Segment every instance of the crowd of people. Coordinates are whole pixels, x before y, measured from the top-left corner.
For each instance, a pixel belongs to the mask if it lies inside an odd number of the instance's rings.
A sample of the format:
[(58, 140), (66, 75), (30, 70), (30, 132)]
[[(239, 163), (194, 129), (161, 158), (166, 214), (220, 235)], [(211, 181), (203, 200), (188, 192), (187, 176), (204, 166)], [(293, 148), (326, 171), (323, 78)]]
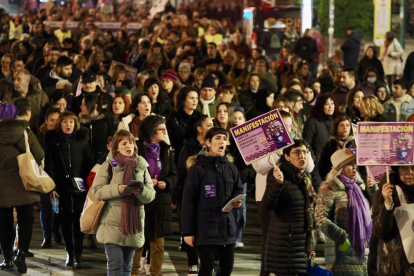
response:
[[(402, 48), (391, 32), (387, 33), (384, 53), (378, 59), (376, 47), (369, 46), (359, 62), (360, 39), (354, 27), (349, 27), (347, 39), (327, 65), (320, 65), (320, 54), (325, 50), (318, 29), (308, 29), (301, 38), (295, 29), (271, 17), (266, 20), (267, 29), (253, 50), (240, 30), (242, 8), (232, 0), (226, 4), (196, 2), (175, 8), (169, 2), (163, 12), (150, 16), (148, 8), (132, 6), (128, 3), (111, 5), (111, 13), (92, 8), (55, 5), (51, 8), (12, 17), (0, 8), (0, 102), (0, 245), (4, 261), (0, 266), (1, 270), (27, 273), (26, 258), (31, 257), (30, 246), (34, 220), (34, 207), (39, 205), (43, 240), (40, 248), (49, 248), (63, 240), (67, 255), (65, 266), (77, 269), (88, 268), (82, 257), (84, 234), (81, 230), (80, 221), (88, 189), (96, 199), (105, 202), (96, 235), (88, 234), (87, 247), (95, 250), (98, 242), (104, 245), (107, 261), (107, 275), (161, 275), (164, 258), (165, 237), (172, 235), (173, 212), (177, 212), (181, 235), (180, 249), (187, 252), (189, 275), (231, 275), (234, 265), (234, 250), (244, 248), (242, 232), (246, 224), (246, 198), (233, 203), (234, 212), (221, 212), (229, 200), (254, 189), (261, 229), (261, 275), (304, 275), (307, 270), (307, 259), (315, 256), (315, 242), (324, 242), (327, 269), (338, 275), (414, 275), (414, 265), (407, 260), (393, 212), (401, 203), (397, 190), (398, 186), (409, 203), (414, 203), (414, 167), (392, 167), (389, 184), (385, 179), (377, 184), (364, 167), (356, 165), (356, 143), (352, 125), (361, 122), (399, 122), (414, 121), (414, 91), (409, 64), (402, 70)], [(229, 130), (274, 109), (279, 111), (293, 144), (247, 166)], [(46, 195), (24, 189), (16, 157), (26, 151), (24, 133), (28, 134), (30, 149), (35, 160), (55, 182), (56, 188)], [(119, 30), (99, 29), (97, 22), (121, 22)], [(129, 30), (127, 21), (142, 23), (139, 30)], [(130, 181), (140, 182), (139, 188), (128, 188)], [(59, 28), (51, 29), (50, 21), (60, 21)], [(76, 187), (76, 181), (84, 182), (87, 189)], [(75, 29), (67, 28), (69, 22), (78, 24)], [(137, 75), (130, 76), (130, 68), (136, 69)]]

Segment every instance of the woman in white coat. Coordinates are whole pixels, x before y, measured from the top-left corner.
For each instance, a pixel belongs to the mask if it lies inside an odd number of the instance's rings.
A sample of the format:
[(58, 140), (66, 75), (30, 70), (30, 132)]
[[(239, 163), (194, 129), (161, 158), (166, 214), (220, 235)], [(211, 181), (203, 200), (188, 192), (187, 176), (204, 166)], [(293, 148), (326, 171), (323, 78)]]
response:
[[(253, 167), (257, 173), (256, 176), (256, 201), (258, 205), (258, 211), (262, 229), (261, 250), (261, 254), (262, 270), (264, 273), (264, 255), (267, 233), (270, 221), (270, 212), (266, 211), (266, 207), (261, 204), (262, 199), (264, 195), (266, 189), (267, 177), (269, 171), (274, 169), (272, 158), (276, 164), (280, 159), (282, 155), (282, 150), (278, 150), (271, 155), (265, 158), (260, 159), (252, 164)], [(291, 135), (292, 138), (295, 138), (295, 134), (292, 130), (292, 126), (294, 122), (294, 120), (291, 114), (283, 110), (279, 110), (280, 114), (285, 125), (286, 129)], [(315, 165), (310, 153), (308, 153), (307, 160), (306, 171), (310, 173), (314, 170)]]
[(384, 43), (385, 49), (381, 59), (383, 63), (385, 77), (388, 84), (390, 88), (390, 92), (392, 89), (392, 85), (395, 80), (399, 78), (403, 71), (402, 62), (403, 49), (399, 42), (395, 37), (395, 35), (391, 32), (387, 32), (385, 37), (385, 41)]

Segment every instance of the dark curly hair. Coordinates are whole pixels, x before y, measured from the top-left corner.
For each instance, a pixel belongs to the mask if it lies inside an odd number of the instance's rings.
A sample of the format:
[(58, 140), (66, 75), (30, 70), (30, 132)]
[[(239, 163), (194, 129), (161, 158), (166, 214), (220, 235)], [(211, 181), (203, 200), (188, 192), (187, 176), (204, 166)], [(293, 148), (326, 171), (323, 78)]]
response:
[(148, 116), (143, 120), (139, 130), (139, 139), (144, 142), (151, 142), (151, 137), (152, 137), (157, 133), (157, 129), (158, 125), (167, 123), (166, 122), (166, 121), (162, 116), (158, 115), (152, 115)]
[(315, 105), (312, 109), (310, 113), (310, 117), (312, 118), (312, 117), (316, 118), (320, 121), (323, 121), (325, 116), (323, 109), (326, 102), (330, 99), (334, 102), (335, 108), (334, 115), (333, 113), (333, 118), (336, 118), (338, 111), (338, 107), (337, 103), (335, 99), (331, 94), (325, 93), (326, 94), (321, 94), (321, 95), (317, 97)]
[(185, 102), (187, 97), (190, 92), (196, 92), (198, 95), (199, 97), (199, 93), (197, 89), (197, 88), (190, 86), (184, 86), (184, 87), (180, 89), (177, 95), (176, 100), (177, 98), (176, 109), (178, 110), (183, 109), (184, 105), (184, 101)]

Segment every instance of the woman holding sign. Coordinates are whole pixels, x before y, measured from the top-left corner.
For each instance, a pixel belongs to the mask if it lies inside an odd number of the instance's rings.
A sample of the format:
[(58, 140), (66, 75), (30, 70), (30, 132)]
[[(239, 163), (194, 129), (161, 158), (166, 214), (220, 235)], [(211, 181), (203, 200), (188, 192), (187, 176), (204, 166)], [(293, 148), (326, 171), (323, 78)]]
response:
[(79, 187), (75, 187), (73, 180), (78, 179), (85, 181), (87, 176), (93, 165), (93, 156), (91, 147), (89, 141), (89, 130), (80, 126), (78, 119), (72, 112), (64, 111), (60, 116), (56, 125), (56, 130), (48, 131), (45, 136), (45, 142), (48, 146), (46, 151), (45, 162), (45, 170), (56, 184), (56, 190), (50, 193), (52, 204), (57, 198), (59, 201), (59, 206), (62, 224), (62, 232), (65, 243), (67, 257), (65, 265), (71, 267), (80, 268), (84, 267), (81, 257), (83, 240), (84, 235), (81, 231), (80, 226), (80, 218), (83, 208), (86, 196), (86, 192)]
[[(376, 184), (369, 178), (366, 184), (361, 180), (357, 172), (356, 159), (356, 155), (349, 149), (345, 148), (335, 152), (331, 157), (333, 167), (326, 179), (322, 184), (319, 190), (315, 213), (318, 228), (325, 234), (327, 238), (325, 242), (325, 256), (327, 269), (333, 271), (335, 276), (363, 276), (368, 275), (365, 254), (365, 250), (370, 242), (373, 225), (370, 214), (370, 207), (368, 197), (372, 199), (377, 188)], [(367, 192), (367, 198), (363, 193)]]
[[(197, 156), (189, 158), (187, 162), (189, 167), (187, 178), (184, 185), (184, 191), (182, 207), (182, 232), (186, 243), (191, 247), (195, 246), (198, 252), (200, 260), (200, 265), (199, 276), (211, 276), (214, 266), (215, 256), (215, 252), (218, 252), (220, 264), (220, 271), (222, 276), (229, 276), (232, 272), (234, 260), (234, 248), (236, 240), (236, 225), (234, 215), (230, 212), (221, 211), (228, 201), (240, 195), (243, 189), (237, 168), (234, 164), (229, 161), (225, 154), (228, 132), (221, 128), (212, 128), (207, 133), (205, 139), (205, 151), (201, 151)], [(242, 204), (241, 200), (233, 203), (233, 208), (240, 208)]]
[(307, 263), (307, 256), (314, 256), (314, 245), (316, 241), (313, 237), (312, 233), (315, 228), (314, 213), (314, 206), (316, 195), (311, 183), (310, 176), (306, 171), (308, 159), (309, 158), (307, 144), (304, 140), (294, 140), (294, 144), (289, 147), (283, 149), (283, 154), (280, 164), (280, 169), (276, 166), (268, 173), (266, 190), (262, 202), (267, 211), (271, 212), (270, 217), (270, 224), (267, 233), (267, 238), (265, 254), (265, 271), (268, 273), (273, 273), (277, 275), (302, 275), (306, 273)]
[[(398, 275), (414, 275), (414, 260), (412, 252), (413, 243), (409, 244), (409, 239), (405, 245), (402, 241), (401, 231), (399, 231), (398, 222), (394, 214), (395, 210), (404, 204), (401, 199), (411, 206), (414, 202), (414, 167), (410, 166), (401, 166), (399, 167), (392, 167), (393, 172), (390, 175), (390, 183), (380, 184), (380, 190), (375, 195), (372, 211), (374, 234), (380, 239), (378, 249), (377, 256), (378, 268), (377, 275), (381, 276)], [(413, 216), (412, 218), (405, 222), (409, 226), (408, 229), (412, 231), (414, 227)], [(411, 255), (407, 255), (408, 249), (411, 249)], [(409, 231), (410, 234), (412, 238), (413, 233)]]

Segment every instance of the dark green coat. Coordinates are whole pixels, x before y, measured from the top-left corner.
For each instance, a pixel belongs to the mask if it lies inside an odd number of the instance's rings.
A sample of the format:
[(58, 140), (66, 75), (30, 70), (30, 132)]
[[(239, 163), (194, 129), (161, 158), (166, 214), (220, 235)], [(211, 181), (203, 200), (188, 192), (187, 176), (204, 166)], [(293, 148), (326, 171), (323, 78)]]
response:
[(19, 174), (19, 168), (17, 158), (17, 156), (25, 152), (24, 130), (27, 130), (29, 143), (31, 152), (39, 165), (44, 156), (44, 152), (32, 131), (28, 127), (28, 122), (20, 120), (5, 120), (0, 122), (0, 208), (7, 208), (32, 204), (41, 200), (37, 193), (25, 190), (22, 180)]

